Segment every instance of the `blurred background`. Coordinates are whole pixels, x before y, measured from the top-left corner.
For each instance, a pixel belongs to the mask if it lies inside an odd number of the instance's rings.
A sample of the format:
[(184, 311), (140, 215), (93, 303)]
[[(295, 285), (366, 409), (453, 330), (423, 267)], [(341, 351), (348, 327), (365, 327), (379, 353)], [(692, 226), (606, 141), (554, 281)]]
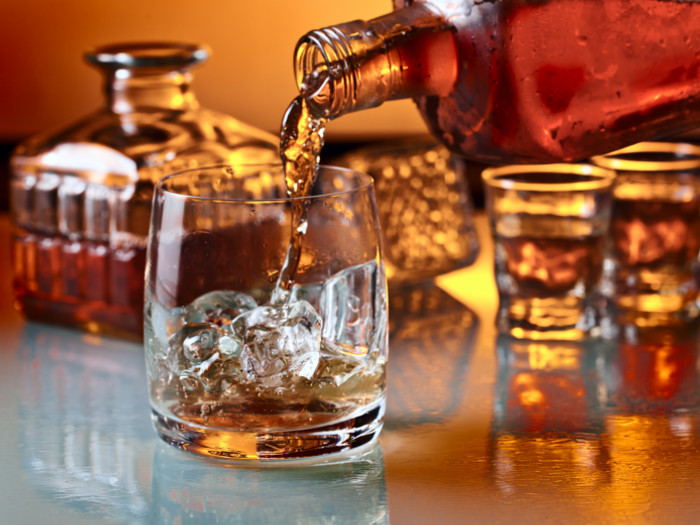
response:
[[(0, 1), (0, 48), (3, 52), (0, 94), (0, 210), (7, 207), (7, 163), (10, 152), (18, 142), (36, 133), (64, 125), (94, 110), (102, 103), (102, 85), (100, 73), (83, 60), (83, 52), (92, 46), (121, 41), (150, 40), (173, 40), (206, 43), (214, 50), (209, 61), (194, 70), (193, 88), (202, 106), (227, 113), (243, 121), (276, 134), (284, 111), (297, 92), (293, 76), (293, 53), (296, 42), (308, 30), (356, 19), (369, 19), (389, 12), (393, 8), (390, 0), (355, 0), (351, 3), (314, 0), (248, 2), (213, 0), (186, 1), (158, 0), (130, 0), (91, 2), (79, 0)], [(329, 154), (340, 152), (370, 141), (423, 134), (426, 130), (411, 101), (395, 101), (375, 109), (345, 116), (329, 126), (326, 134)]]

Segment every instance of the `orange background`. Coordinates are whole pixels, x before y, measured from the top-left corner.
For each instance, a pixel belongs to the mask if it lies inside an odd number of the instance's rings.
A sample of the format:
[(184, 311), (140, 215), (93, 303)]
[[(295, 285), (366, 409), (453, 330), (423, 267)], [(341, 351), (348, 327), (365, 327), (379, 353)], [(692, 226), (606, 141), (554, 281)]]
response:
[[(12, 143), (34, 133), (65, 124), (97, 108), (102, 99), (100, 74), (83, 60), (83, 53), (88, 47), (111, 42), (135, 40), (177, 40), (207, 43), (214, 50), (210, 60), (195, 70), (194, 89), (202, 105), (225, 112), (268, 131), (277, 133), (283, 112), (296, 92), (293, 76), (293, 51), (298, 38), (308, 30), (360, 18), (369, 19), (391, 11), (391, 0), (354, 0), (345, 2), (313, 0), (283, 1), (193, 0), (0, 0), (0, 47), (2, 51), (0, 93), (0, 142)], [(390, 102), (380, 108), (346, 116), (331, 124), (326, 132), (329, 141), (425, 133), (425, 128), (411, 101)]]

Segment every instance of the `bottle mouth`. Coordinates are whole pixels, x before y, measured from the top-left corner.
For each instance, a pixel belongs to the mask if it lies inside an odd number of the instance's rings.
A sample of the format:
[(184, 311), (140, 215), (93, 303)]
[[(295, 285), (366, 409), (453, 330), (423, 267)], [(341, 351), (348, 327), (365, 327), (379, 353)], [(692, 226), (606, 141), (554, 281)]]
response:
[(352, 53), (352, 48), (341, 31), (336, 28), (328, 28), (309, 32), (299, 41), (295, 50), (295, 75), (298, 88), (316, 115), (328, 118), (333, 118), (347, 110), (346, 106), (353, 91), (355, 77), (351, 74), (355, 68)]
[(97, 65), (117, 68), (126, 67), (130, 68), (166, 66), (170, 67), (191, 66), (205, 61), (210, 55), (210, 48), (202, 44), (171, 42), (130, 42), (102, 45), (89, 50), (85, 54), (85, 59), (90, 63)]

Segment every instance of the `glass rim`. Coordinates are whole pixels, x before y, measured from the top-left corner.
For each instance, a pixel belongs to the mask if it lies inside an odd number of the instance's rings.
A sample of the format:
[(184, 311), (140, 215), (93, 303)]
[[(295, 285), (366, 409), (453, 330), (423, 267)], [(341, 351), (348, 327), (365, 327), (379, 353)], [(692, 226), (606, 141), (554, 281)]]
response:
[[(540, 192), (587, 191), (611, 187), (616, 176), (615, 171), (586, 163), (553, 163), (551, 164), (521, 164), (500, 166), (487, 168), (482, 171), (482, 179), (487, 186), (497, 189)], [(542, 182), (528, 182), (516, 180), (508, 177), (537, 173), (546, 174), (568, 174), (574, 176), (590, 177), (579, 181), (568, 181), (564, 182), (553, 180), (548, 181), (547, 177), (542, 176)]]
[[(650, 172), (659, 171), (678, 171), (696, 169), (700, 168), (700, 147), (693, 144), (681, 142), (642, 142), (602, 155), (591, 157), (591, 162), (598, 166), (618, 171), (635, 171), (639, 172), (646, 171)], [(660, 154), (667, 153), (672, 153), (696, 157), (693, 159), (645, 160), (637, 160), (617, 158), (621, 155), (635, 154), (636, 153)]]
[(206, 172), (228, 168), (244, 168), (252, 171), (258, 168), (277, 168), (283, 174), (283, 167), (281, 163), (226, 164), (211, 165), (185, 169), (166, 175), (158, 180), (155, 186), (155, 192), (192, 201), (225, 202), (245, 204), (277, 204), (302, 200), (315, 200), (338, 196), (349, 195), (373, 188), (374, 180), (370, 175), (350, 168), (339, 166), (322, 164), (318, 166), (317, 178), (324, 171), (329, 169), (338, 172), (347, 172), (360, 179), (359, 183), (352, 188), (309, 195), (292, 197), (288, 196), (276, 198), (260, 198), (260, 199), (245, 197), (238, 198), (213, 196), (192, 195), (171, 190), (165, 187), (168, 181), (196, 172)]

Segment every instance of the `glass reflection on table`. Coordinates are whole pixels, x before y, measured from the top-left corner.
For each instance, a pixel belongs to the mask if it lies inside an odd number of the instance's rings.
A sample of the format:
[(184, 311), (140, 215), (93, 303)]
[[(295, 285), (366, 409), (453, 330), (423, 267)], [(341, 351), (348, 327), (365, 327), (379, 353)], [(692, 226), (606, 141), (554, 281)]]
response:
[(198, 458), (159, 441), (152, 427), (148, 403), (142, 346), (47, 325), (27, 323), (17, 352), (21, 373), (18, 406), (22, 466), (39, 494), (88, 518), (98, 518), (115, 523), (291, 523), (389, 523), (382, 448), (379, 444), (313, 462), (301, 461), (292, 465), (235, 467), (225, 462)]
[(147, 514), (149, 473), (142, 459), (151, 455), (153, 431), (150, 425), (142, 347), (135, 344), (81, 333), (52, 326), (26, 323), (18, 353), (21, 373), (19, 403), (22, 463), (37, 491), (76, 509), (105, 517), (138, 522)]
[[(548, 341), (527, 341), (500, 335), (497, 340), (498, 373), (494, 403), (494, 414), (490, 444), (493, 482), (506, 494), (514, 493), (532, 479), (538, 479), (541, 485), (556, 485), (563, 481), (569, 484), (596, 483), (604, 481), (600, 467), (608, 455), (605, 440), (601, 438), (604, 424), (600, 408), (599, 389), (601, 383), (599, 350), (596, 345), (586, 342)], [(562, 480), (562, 470), (549, 468), (554, 464), (562, 464), (567, 474)]]
[[(427, 423), (440, 423), (453, 414), (461, 400), (479, 326), (479, 319), (475, 313), (431, 282), (390, 290), (390, 353), (388, 371), (387, 413), (385, 417), (385, 427), (389, 430)], [(419, 390), (414, 387), (418, 384), (422, 385)]]
[(226, 468), (215, 461), (192, 456), (163, 443), (158, 443), (153, 460), (152, 504), (150, 523), (167, 525), (173, 523), (188, 524), (239, 523), (243, 524), (264, 523), (306, 524), (311, 523), (335, 523), (382, 524), (389, 523), (382, 448), (377, 444), (349, 459), (311, 467), (304, 464), (265, 467), (241, 466)]
[[(686, 489), (693, 495), (696, 475), (700, 465), (700, 377), (698, 373), (698, 324), (694, 323), (652, 327), (620, 326), (615, 340), (572, 343), (516, 341), (501, 335), (498, 339), (498, 370), (490, 443), (490, 477), (506, 502), (546, 500), (552, 490), (560, 494), (570, 493), (590, 521), (626, 519), (644, 514), (646, 522), (669, 512), (665, 496), (672, 486), (675, 495)], [(683, 513), (683, 499), (679, 499), (677, 512)]]
[(596, 345), (573, 341), (530, 341), (511, 338), (502, 334), (497, 341), (498, 373), (495, 406), (495, 425), (499, 432), (531, 434), (540, 433), (598, 433), (603, 425), (598, 408), (598, 386), (600, 379), (597, 366), (598, 354)]
[[(700, 468), (700, 390), (698, 363), (698, 323), (680, 323), (670, 326), (621, 326), (619, 339), (604, 352), (604, 371), (605, 433), (610, 455), (607, 467), (619, 490), (611, 500), (614, 505), (625, 511), (636, 504), (646, 505), (665, 494), (670, 486), (677, 491), (687, 490), (693, 495), (697, 489), (696, 473)], [(678, 509), (684, 509), (679, 498)]]
[(607, 345), (607, 350), (604, 354), (605, 401), (610, 412), (617, 414), (668, 414), (691, 410), (700, 407), (700, 377), (698, 373), (698, 322), (642, 327), (631, 325), (620, 327), (620, 334), (616, 344)]

